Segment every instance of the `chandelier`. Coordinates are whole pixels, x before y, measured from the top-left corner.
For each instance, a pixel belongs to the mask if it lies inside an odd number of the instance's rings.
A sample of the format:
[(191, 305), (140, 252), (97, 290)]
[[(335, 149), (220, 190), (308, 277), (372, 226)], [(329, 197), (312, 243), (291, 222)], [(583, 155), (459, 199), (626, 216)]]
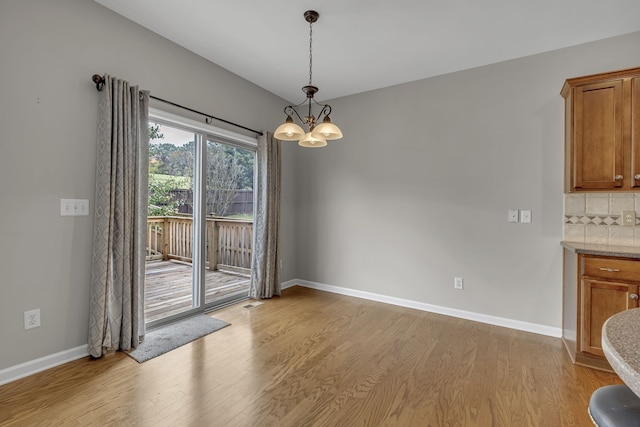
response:
[[(319, 14), (315, 11), (309, 10), (304, 13), (304, 18), (309, 24), (309, 84), (303, 87), (302, 90), (306, 95), (306, 99), (298, 105), (289, 105), (284, 108), (284, 112), (286, 116), (285, 122), (276, 129), (274, 133), (275, 138), (286, 141), (294, 141), (299, 140), (298, 144), (303, 147), (314, 148), (323, 147), (327, 145), (327, 140), (334, 140), (342, 138), (342, 133), (340, 129), (330, 121), (331, 107), (327, 104), (321, 104), (314, 100), (314, 96), (319, 90), (312, 82), (312, 25), (318, 20)], [(297, 109), (305, 104), (308, 104), (307, 116), (301, 116)], [(321, 108), (317, 116), (312, 115), (312, 102)], [(305, 132), (302, 127), (295, 123), (293, 119), (294, 114), (303, 126), (308, 127), (309, 131)]]

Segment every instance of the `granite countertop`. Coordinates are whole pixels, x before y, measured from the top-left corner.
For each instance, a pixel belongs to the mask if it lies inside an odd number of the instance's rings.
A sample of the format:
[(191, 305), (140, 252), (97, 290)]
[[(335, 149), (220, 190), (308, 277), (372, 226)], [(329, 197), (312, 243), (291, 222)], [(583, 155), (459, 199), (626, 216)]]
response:
[(611, 366), (628, 387), (634, 391), (640, 397), (640, 308), (623, 311), (613, 316), (604, 323), (602, 333), (602, 347), (605, 355)]
[(640, 259), (640, 246), (630, 246), (612, 245), (588, 243), (571, 242), (563, 241), (561, 243), (564, 248), (571, 250), (576, 253), (583, 254), (606, 256), (610, 256)]

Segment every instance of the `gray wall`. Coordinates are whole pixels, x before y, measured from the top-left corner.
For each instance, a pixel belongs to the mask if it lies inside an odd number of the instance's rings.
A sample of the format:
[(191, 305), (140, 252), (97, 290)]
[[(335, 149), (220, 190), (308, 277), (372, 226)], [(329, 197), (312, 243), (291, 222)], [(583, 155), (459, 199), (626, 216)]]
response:
[[(92, 217), (59, 217), (59, 198), (87, 198), (93, 209), (97, 101), (97, 92), (90, 79), (94, 73), (105, 73), (125, 79), (158, 96), (257, 129), (274, 129), (282, 119), (283, 100), (102, 7), (91, 0), (3, 0), (0, 4), (0, 190), (0, 308), (0, 369), (86, 344), (87, 340), (92, 224)], [(296, 148), (288, 146), (283, 151), (283, 223), (293, 223), (293, 156)], [(294, 229), (283, 229), (283, 280), (293, 279), (295, 271)], [(24, 332), (22, 318), (24, 310), (41, 308), (42, 327)]]
[[(334, 122), (340, 126), (346, 136), (323, 151), (296, 151), (297, 203), (296, 245), (298, 252), (297, 277), (311, 281), (557, 328), (561, 327), (561, 251), (563, 203), (563, 101), (559, 93), (565, 78), (640, 65), (639, 33), (332, 100)], [(533, 224), (507, 224), (507, 209), (532, 209)], [(465, 288), (462, 292), (453, 288), (453, 276), (463, 276)]]

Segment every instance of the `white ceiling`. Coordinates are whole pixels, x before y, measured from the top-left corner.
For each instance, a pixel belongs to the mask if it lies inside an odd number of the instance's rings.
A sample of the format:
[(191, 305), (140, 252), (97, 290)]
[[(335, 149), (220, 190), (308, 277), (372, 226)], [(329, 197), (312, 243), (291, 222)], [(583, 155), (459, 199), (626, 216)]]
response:
[(321, 89), (315, 99), (325, 100), (552, 50), (619, 35), (640, 31), (640, 0), (325, 0), (321, 1), (293, 0), (94, 0), (106, 7), (293, 103), (300, 103), (305, 97), (300, 88), (308, 83), (308, 61), (309, 25), (303, 18), (304, 10), (314, 9), (320, 13), (320, 19), (313, 26), (313, 83)]

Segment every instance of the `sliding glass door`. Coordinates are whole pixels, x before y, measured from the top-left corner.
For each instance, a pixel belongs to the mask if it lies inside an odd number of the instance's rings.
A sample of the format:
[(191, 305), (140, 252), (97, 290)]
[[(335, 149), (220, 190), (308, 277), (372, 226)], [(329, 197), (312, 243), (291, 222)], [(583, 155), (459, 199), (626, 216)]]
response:
[(166, 113), (158, 112), (150, 118), (148, 235), (145, 286), (145, 319), (149, 326), (197, 313), (246, 297), (248, 292), (253, 242), (253, 232), (255, 140), (196, 123)]

